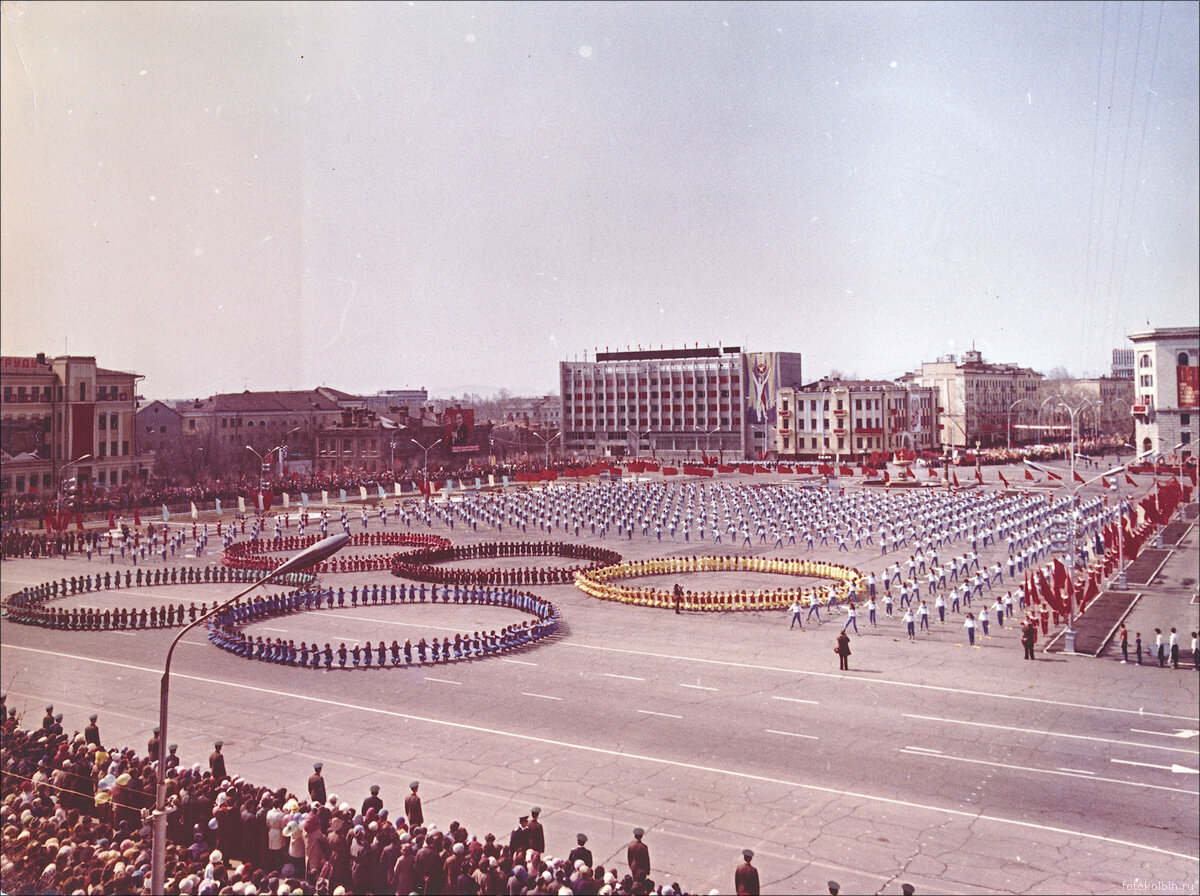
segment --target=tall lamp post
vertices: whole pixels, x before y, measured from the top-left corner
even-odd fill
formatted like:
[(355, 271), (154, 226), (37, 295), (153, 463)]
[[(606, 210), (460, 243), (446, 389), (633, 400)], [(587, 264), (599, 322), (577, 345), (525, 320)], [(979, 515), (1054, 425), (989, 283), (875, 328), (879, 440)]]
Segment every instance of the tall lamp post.
[(1019, 398), (1011, 403), (1008, 409), (1007, 420), (1007, 447), (1011, 452), (1012, 444), (1011, 435), (1012, 413), (1013, 409), (1018, 405), (1022, 403), (1029, 404), (1032, 408), (1032, 404), (1025, 398)]
[(635, 461), (639, 458), (640, 450), (640, 442), (642, 438), (648, 437), (652, 430), (641, 431), (637, 431), (627, 428), (625, 431), (635, 436)]
[[(56, 489), (57, 493), (56, 504), (56, 513), (61, 516), (62, 491), (62, 476), (69, 468), (92, 459), (92, 455), (90, 453), (67, 463), (62, 465), (59, 469), (57, 475)], [(56, 520), (56, 526), (58, 521)]]
[(428, 452), (441, 443), (442, 439), (437, 440), (427, 447), (423, 446), (421, 443), (414, 439), (409, 440), (424, 452), (424, 474), (423, 472), (426, 511), (428, 511), (430, 497), (429, 492), (428, 465)]
[[(697, 442), (698, 444), (698, 436), (703, 434), (706, 438), (706, 447), (705, 452), (706, 456), (703, 459), (706, 464), (708, 462), (707, 457), (711, 452), (711, 436), (715, 433), (719, 431), (720, 427), (718, 426), (706, 432), (702, 430), (696, 430), (697, 438)], [(697, 451), (699, 450), (697, 444)]]
[(545, 447), (546, 458), (545, 463), (545, 469), (549, 469), (550, 461), (550, 446), (556, 439), (560, 438), (562, 434), (561, 432), (548, 439), (536, 432), (529, 433), (541, 441), (542, 441)]
[(168, 735), (169, 679), (173, 651), (182, 638), (193, 628), (209, 619), (251, 591), (278, 576), (312, 567), (343, 548), (351, 540), (348, 534), (338, 534), (320, 541), (285, 562), (245, 589), (221, 603), (183, 628), (169, 646), (160, 685), (159, 731), (160, 741), (158, 746), (156, 799), (153, 818), (152, 859), (152, 879), (151, 892), (164, 893), (167, 812), (166, 803), (166, 768)]

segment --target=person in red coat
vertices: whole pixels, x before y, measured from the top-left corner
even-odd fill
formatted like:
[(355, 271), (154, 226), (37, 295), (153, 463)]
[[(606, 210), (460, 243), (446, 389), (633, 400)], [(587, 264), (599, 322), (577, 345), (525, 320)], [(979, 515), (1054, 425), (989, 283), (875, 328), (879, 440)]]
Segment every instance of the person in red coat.
[(744, 849), (743, 854), (744, 862), (737, 867), (735, 874), (735, 891), (738, 896), (760, 896), (760, 885), (758, 871), (751, 863), (754, 853), (749, 849)]

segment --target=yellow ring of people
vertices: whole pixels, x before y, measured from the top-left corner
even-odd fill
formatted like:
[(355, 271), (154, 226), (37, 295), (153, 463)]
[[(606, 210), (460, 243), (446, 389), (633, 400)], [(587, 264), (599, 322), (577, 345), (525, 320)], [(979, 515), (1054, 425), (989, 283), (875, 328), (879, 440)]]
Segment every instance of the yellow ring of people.
[[(575, 585), (584, 592), (595, 597), (633, 605), (672, 609), (676, 606), (673, 591), (649, 587), (613, 584), (617, 580), (643, 577), (710, 572), (754, 572), (831, 580), (826, 585), (747, 591), (683, 591), (678, 608), (689, 611), (727, 611), (781, 609), (796, 603), (806, 607), (814, 603), (825, 603), (834, 595), (840, 601), (864, 598), (865, 575), (856, 569), (825, 561), (776, 559), (736, 555), (659, 558), (627, 562), (575, 573)], [(856, 592), (856, 598), (849, 597), (852, 584)]]

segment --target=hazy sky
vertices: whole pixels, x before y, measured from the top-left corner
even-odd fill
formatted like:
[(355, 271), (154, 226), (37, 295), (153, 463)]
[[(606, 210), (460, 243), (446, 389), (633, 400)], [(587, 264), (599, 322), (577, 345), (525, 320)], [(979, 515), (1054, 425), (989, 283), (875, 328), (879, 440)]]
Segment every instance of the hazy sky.
[(801, 351), (807, 381), (836, 370), (886, 378), (973, 343), (988, 359), (1097, 375), (1136, 328), (1196, 324), (1200, 313), (1198, 11), (1197, 3), (695, 4), (7, 3), (3, 2), (0, 347), (5, 355), (95, 354), (102, 365), (145, 374), (141, 393), (151, 399), (327, 385), (353, 392), (424, 386), (433, 394), (556, 391), (558, 361), (624, 345), (740, 344), (747, 349)]

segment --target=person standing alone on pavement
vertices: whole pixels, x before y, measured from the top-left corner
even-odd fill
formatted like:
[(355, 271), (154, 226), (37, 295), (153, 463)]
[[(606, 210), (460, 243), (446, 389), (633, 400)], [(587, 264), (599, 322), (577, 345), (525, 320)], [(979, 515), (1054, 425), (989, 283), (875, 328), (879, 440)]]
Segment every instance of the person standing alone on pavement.
[(1122, 623), (1119, 632), (1119, 642), (1123, 657), (1122, 662), (1123, 664), (1128, 662), (1128, 632), (1124, 623)]
[(751, 863), (754, 854), (752, 850), (746, 848), (743, 852), (744, 861), (735, 871), (735, 891), (738, 896), (759, 896), (760, 892), (759, 874)]
[(840, 660), (840, 670), (844, 670), (848, 671), (848, 658), (851, 654), (849, 635), (843, 630), (838, 636), (835, 651), (839, 656)]

